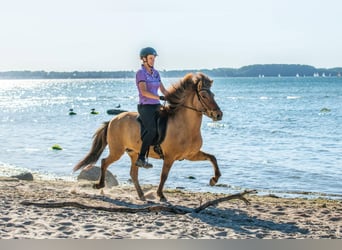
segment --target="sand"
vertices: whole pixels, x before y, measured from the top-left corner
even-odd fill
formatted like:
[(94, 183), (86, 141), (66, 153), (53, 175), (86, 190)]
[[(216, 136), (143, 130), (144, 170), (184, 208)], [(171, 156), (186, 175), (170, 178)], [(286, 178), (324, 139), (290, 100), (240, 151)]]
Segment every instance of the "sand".
[(250, 195), (245, 196), (252, 204), (246, 205), (242, 200), (233, 200), (221, 203), (207, 208), (198, 213), (176, 214), (169, 212), (141, 212), (133, 213), (100, 211), (93, 209), (84, 209), (76, 207), (48, 208), (22, 204), (23, 201), (40, 202), (76, 202), (91, 206), (134, 208), (142, 208), (150, 206), (171, 204), (179, 207), (196, 208), (207, 201), (228, 195), (207, 193), (196, 193), (177, 190), (165, 190), (165, 194), (168, 199), (168, 203), (161, 203), (155, 193), (157, 187), (149, 186), (143, 186), (144, 192), (148, 193), (147, 201), (139, 201), (133, 186), (117, 186), (109, 189), (105, 187), (102, 191), (91, 189), (91, 182), (77, 182), (58, 180), (43, 180), (25, 181), (7, 177), (0, 177), (0, 239), (57, 239), (61, 238), (78, 239), (243, 239), (252, 238), (275, 239), (298, 239), (309, 238), (320, 239), (324, 238), (335, 239), (342, 239), (342, 200), (279, 198), (266, 196)]

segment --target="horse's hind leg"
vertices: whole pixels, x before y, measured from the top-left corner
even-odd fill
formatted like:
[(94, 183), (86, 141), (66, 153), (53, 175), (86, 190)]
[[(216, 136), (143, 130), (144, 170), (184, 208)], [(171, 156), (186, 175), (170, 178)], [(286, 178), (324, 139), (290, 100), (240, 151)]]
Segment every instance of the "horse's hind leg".
[(135, 165), (135, 161), (136, 162), (138, 158), (138, 154), (134, 152), (130, 152), (129, 155), (131, 159), (131, 164), (130, 175), (133, 183), (135, 187), (139, 197), (139, 199), (144, 201), (145, 199), (144, 193), (143, 192), (139, 183), (138, 177), (138, 173), (139, 167)]
[(210, 185), (213, 186), (217, 183), (219, 178), (220, 178), (221, 174), (218, 166), (217, 161), (215, 156), (204, 152), (202, 151), (200, 151), (190, 158), (187, 158), (187, 160), (194, 161), (201, 161), (208, 160), (212, 163), (214, 170), (214, 176), (210, 180)]
[(105, 181), (106, 171), (109, 165), (113, 162), (115, 161), (108, 161), (109, 157), (106, 158), (103, 158), (101, 161), (101, 171), (99, 179), (99, 182), (95, 184), (94, 185), (93, 187), (97, 189), (100, 189), (104, 187), (105, 185)]
[(101, 161), (101, 171), (99, 181), (96, 185), (95, 183), (93, 187), (97, 189), (103, 188), (105, 185), (105, 178), (107, 169), (111, 163), (120, 159), (120, 158), (124, 152), (117, 152), (114, 154), (110, 153), (110, 154), (107, 158), (103, 158)]

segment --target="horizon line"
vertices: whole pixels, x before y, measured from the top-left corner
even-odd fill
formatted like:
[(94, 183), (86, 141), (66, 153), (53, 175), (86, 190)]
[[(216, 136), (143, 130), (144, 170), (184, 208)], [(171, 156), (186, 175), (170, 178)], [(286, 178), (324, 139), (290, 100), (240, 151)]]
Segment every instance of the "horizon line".
[[(312, 65), (306, 64), (290, 64), (272, 63), (268, 63), (266, 64), (250, 64), (239, 67), (225, 67), (205, 68), (197, 68), (177, 69), (158, 69), (158, 71), (182, 71), (205, 70), (226, 69), (240, 69), (244, 67), (253, 66), (262, 66), (277, 65), (281, 65), (302, 66), (307, 66), (312, 67), (316, 69), (326, 69), (326, 70), (338, 68), (342, 68), (342, 66), (326, 67), (317, 67)], [(121, 71), (128, 72), (134, 72), (137, 70), (128, 69), (98, 70), (80, 70), (74, 69), (76, 70), (55, 70), (35, 69), (37, 70), (31, 69), (14, 69), (10, 70), (1, 70), (0, 73), (9, 72), (19, 72), (23, 71), (36, 72), (42, 72), (40, 71), (47, 72), (123, 72)]]

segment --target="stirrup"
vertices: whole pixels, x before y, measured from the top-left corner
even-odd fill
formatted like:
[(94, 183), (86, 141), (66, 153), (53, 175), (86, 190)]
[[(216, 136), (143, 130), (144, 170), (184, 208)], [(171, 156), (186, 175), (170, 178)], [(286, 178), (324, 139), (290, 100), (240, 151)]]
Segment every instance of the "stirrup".
[(140, 159), (138, 159), (135, 164), (136, 166), (146, 168), (152, 168), (153, 166), (153, 165), (149, 163), (144, 160)]

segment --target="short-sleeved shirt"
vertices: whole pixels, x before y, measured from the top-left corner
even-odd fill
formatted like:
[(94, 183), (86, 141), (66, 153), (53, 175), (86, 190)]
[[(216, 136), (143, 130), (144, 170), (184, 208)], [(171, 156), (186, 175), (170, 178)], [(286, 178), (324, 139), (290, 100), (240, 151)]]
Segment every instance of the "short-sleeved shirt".
[(139, 85), (140, 82), (145, 82), (146, 84), (147, 91), (148, 91), (155, 95), (158, 95), (158, 90), (160, 86), (161, 81), (160, 76), (158, 71), (153, 68), (152, 69), (152, 73), (150, 74), (143, 65), (142, 65), (141, 69), (137, 71), (136, 76), (136, 83), (139, 93), (139, 104), (160, 104), (159, 100), (153, 99), (143, 96), (138, 85)]

